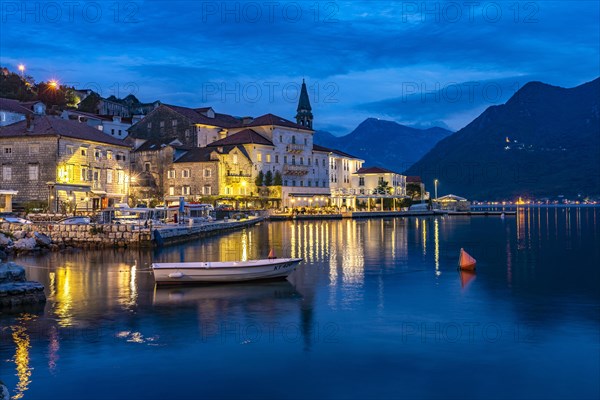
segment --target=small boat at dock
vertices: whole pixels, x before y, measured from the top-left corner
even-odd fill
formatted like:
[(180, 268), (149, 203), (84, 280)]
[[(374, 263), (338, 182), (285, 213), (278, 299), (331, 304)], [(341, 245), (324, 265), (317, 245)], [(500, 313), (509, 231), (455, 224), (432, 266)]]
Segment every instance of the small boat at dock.
[(152, 268), (156, 284), (206, 283), (209, 282), (237, 282), (272, 279), (285, 279), (296, 267), (303, 259), (301, 258), (269, 258), (265, 259), (242, 261), (214, 262), (191, 262), (169, 263), (153, 263)]
[(470, 271), (474, 271), (476, 266), (476, 260), (470, 255), (462, 248), (460, 250), (459, 265), (459, 269), (464, 270)]

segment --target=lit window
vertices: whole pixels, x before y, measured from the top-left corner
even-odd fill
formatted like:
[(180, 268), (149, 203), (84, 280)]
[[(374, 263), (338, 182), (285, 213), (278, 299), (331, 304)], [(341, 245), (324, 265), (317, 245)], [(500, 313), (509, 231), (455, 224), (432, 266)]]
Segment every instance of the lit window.
[(106, 156), (108, 160), (111, 160), (113, 157), (113, 152), (111, 151), (107, 151)]
[(262, 153), (258, 152), (257, 155), (257, 162), (262, 162)]
[(238, 156), (235, 152), (232, 157), (233, 157), (233, 164), (238, 164)]
[(271, 154), (266, 154), (266, 162), (269, 163), (271, 162)]
[(169, 195), (172, 196), (175, 194), (175, 188), (172, 186), (170, 186), (169, 189)]

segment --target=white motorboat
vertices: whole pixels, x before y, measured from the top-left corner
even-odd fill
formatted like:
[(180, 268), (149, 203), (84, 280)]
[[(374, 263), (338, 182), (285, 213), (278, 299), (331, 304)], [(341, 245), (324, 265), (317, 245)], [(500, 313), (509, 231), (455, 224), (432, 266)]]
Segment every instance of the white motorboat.
[(245, 281), (284, 278), (294, 271), (298, 263), (302, 261), (302, 258), (270, 258), (266, 259), (242, 261), (218, 262), (191, 262), (169, 263), (153, 263), (152, 267), (156, 284), (168, 284), (204, 282), (238, 282)]

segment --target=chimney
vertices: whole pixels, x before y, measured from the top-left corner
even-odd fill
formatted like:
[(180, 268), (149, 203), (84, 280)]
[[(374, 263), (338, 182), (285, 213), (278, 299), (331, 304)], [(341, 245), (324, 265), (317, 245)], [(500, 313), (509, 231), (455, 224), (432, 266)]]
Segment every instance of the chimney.
[(29, 132), (33, 131), (33, 116), (29, 114), (27, 115), (26, 116), (26, 128)]

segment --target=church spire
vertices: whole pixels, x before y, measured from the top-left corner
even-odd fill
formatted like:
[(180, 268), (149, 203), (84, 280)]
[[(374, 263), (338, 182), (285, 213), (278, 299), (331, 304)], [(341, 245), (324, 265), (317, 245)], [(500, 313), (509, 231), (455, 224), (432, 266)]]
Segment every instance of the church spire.
[(307, 89), (304, 79), (303, 80), (299, 100), (297, 110), (296, 120), (298, 124), (308, 127), (310, 129), (312, 129), (313, 116)]

